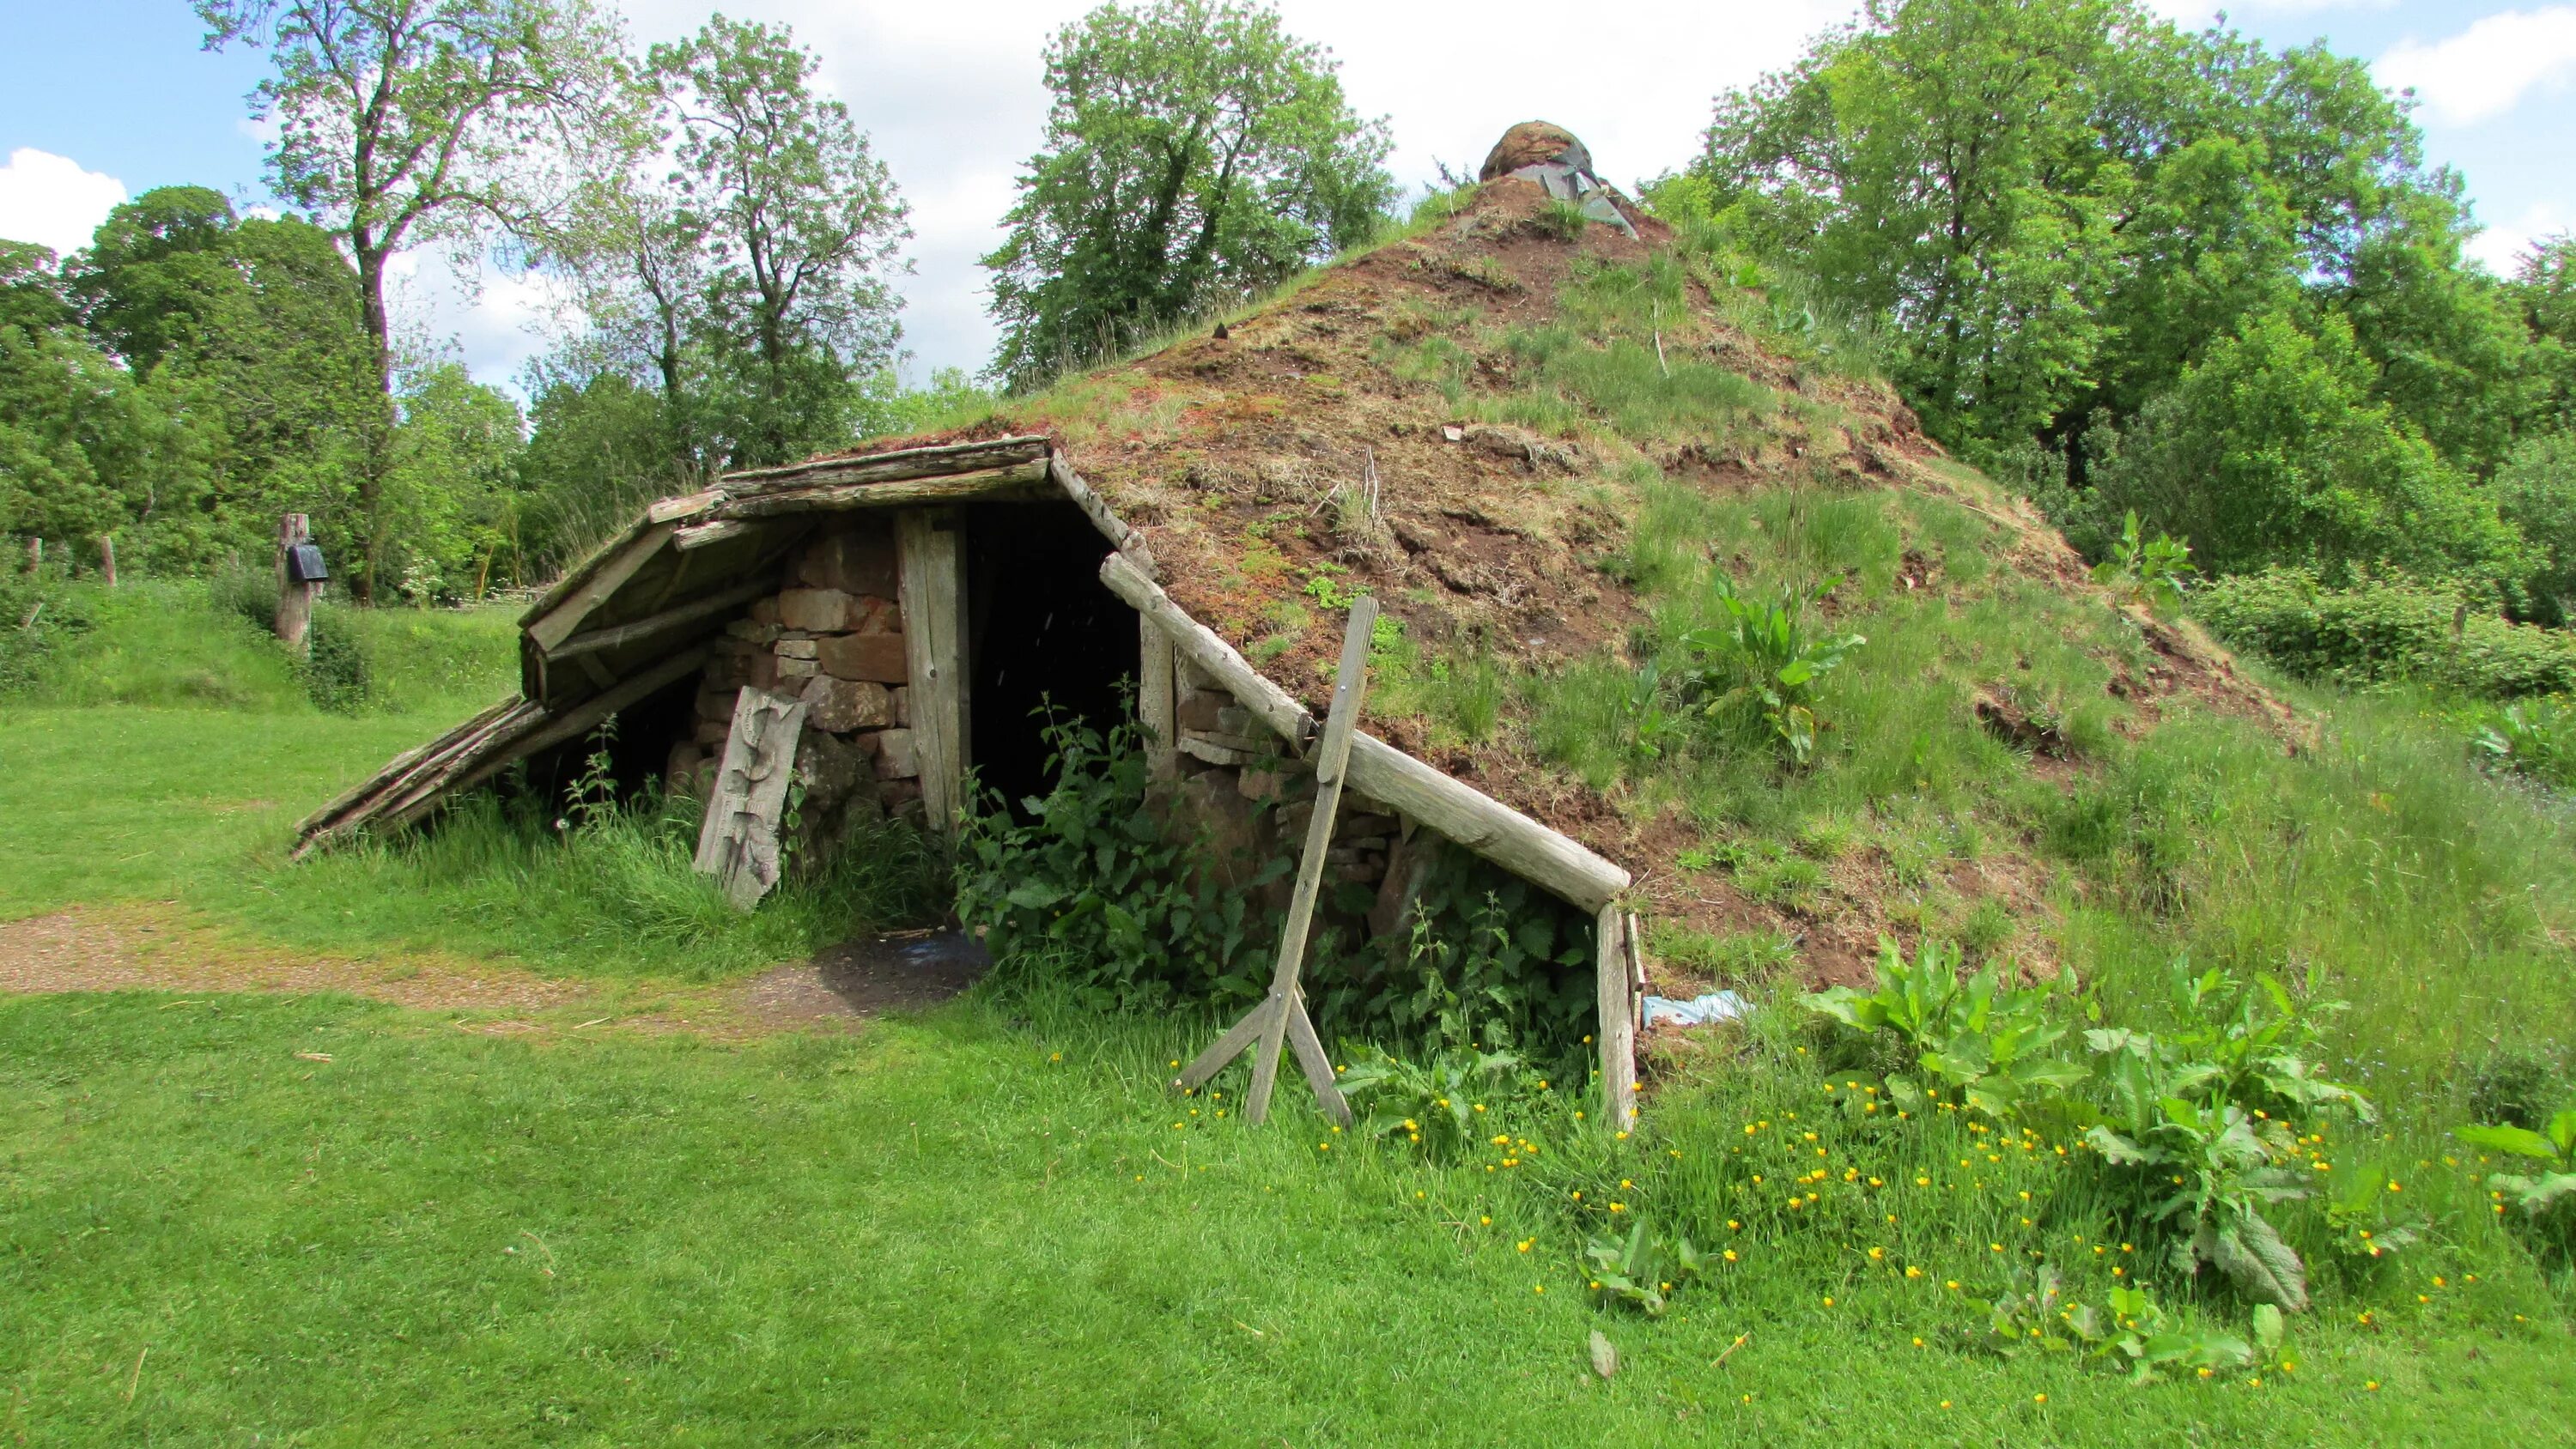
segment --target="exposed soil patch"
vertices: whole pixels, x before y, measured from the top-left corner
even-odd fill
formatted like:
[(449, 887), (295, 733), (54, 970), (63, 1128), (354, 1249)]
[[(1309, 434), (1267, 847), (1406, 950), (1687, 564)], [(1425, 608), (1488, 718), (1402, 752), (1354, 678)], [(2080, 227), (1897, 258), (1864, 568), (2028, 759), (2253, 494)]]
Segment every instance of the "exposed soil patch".
[(788, 1031), (848, 1027), (883, 1013), (932, 1007), (968, 990), (991, 964), (981, 947), (954, 933), (911, 932), (847, 942), (805, 962), (781, 966), (746, 981), (711, 987), (560, 979), (501, 964), (416, 954), (369, 958), (305, 954), (236, 942), (165, 907), (79, 908), (0, 924), (0, 995), (124, 991), (219, 994), (337, 992), (419, 1011), (456, 1015), (460, 1028), (483, 1033), (546, 1038), (602, 1032), (687, 1033), (723, 1040), (746, 1040)]
[(230, 944), (173, 913), (107, 913), (90, 907), (0, 924), (0, 994), (137, 990), (221, 993), (256, 992), (295, 993), (342, 992), (413, 1009), (533, 1013), (589, 996), (587, 986), (510, 969), (413, 956), (369, 960), (302, 955)]
[(991, 968), (991, 958), (981, 945), (957, 932), (922, 930), (854, 940), (821, 953), (811, 961), (775, 968), (739, 987), (734, 1004), (752, 1020), (774, 1029), (847, 1025), (891, 1011), (925, 1009), (964, 993)]

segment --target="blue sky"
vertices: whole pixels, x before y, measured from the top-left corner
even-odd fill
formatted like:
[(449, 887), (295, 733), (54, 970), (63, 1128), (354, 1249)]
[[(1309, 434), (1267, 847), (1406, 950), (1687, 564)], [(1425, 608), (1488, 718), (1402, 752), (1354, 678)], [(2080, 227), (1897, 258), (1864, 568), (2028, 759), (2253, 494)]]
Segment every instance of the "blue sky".
[[(1566, 34), (1562, 5), (1490, 0), (1472, 10), (1363, 0), (1283, 0), (1290, 28), (1336, 49), (1355, 105), (1392, 119), (1400, 177), (1426, 180), (1438, 162), (1470, 167), (1508, 123), (1544, 115), (1584, 135), (1605, 171), (1620, 180), (1650, 175), (1688, 159), (1713, 93), (1794, 59), (1805, 36), (1850, 14), (1851, 0), (1611, 4), (1589, 8), (1571, 43), (1531, 44), (1533, 36)], [(1016, 168), (1036, 143), (1046, 107), (1037, 54), (1051, 30), (1088, 7), (1082, 0), (900, 0), (730, 0), (727, 14), (787, 23), (823, 56), (825, 83), (850, 105), (913, 202), (913, 273), (903, 280), (910, 368), (981, 365), (992, 343), (975, 259), (993, 246)], [(0, 1), (0, 235), (58, 245), (79, 240), (116, 200), (165, 183), (213, 184), (251, 205), (266, 202), (259, 145), (242, 100), (264, 71), (258, 52), (204, 53), (200, 26), (182, 0)], [(2243, 0), (2227, 7), (2233, 24), (2277, 46), (2317, 40), (2372, 61), (2383, 84), (2417, 86), (2430, 157), (2461, 169), (2488, 235), (2477, 251), (2502, 269), (2525, 239), (2576, 225), (2576, 3), (2473, 0)], [(539, 287), (468, 261), (459, 269), (426, 255), (399, 300), (417, 337), (460, 354), (480, 378), (503, 385), (543, 344), (548, 301)], [(675, 37), (703, 21), (708, 0), (628, 0), (622, 7), (641, 40)], [(2149, 0), (2183, 24), (2203, 24), (2221, 7), (2199, 0)]]

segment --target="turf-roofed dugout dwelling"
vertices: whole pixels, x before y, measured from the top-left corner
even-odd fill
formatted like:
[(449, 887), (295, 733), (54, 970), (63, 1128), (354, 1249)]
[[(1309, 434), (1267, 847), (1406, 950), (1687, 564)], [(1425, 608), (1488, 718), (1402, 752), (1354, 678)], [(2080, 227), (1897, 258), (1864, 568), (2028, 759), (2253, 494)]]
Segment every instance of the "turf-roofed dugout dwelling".
[[(1597, 180), (1579, 141), (1534, 123), (1513, 128), (1486, 163), (1479, 187), (1403, 237), (1314, 273), (1283, 295), (1134, 360), (1088, 371), (950, 436), (875, 441), (859, 453), (726, 477), (706, 492), (659, 501), (564, 578), (524, 616), (522, 693), (407, 756), (303, 823), (299, 849), (426, 820), (445, 800), (513, 774), (522, 787), (564, 779), (613, 713), (617, 772), (713, 798), (701, 860), (751, 900), (777, 875), (776, 842), (724, 822), (779, 809), (790, 759), (805, 788), (794, 826), (824, 849), (849, 820), (897, 811), (951, 829), (971, 770), (1008, 801), (1043, 787), (1042, 700), (1106, 727), (1132, 679), (1155, 770), (1195, 825), (1228, 850), (1277, 855), (1302, 848), (1299, 769), (1330, 695), (1345, 606), (1364, 592), (1381, 600), (1389, 646), (1545, 686), (1580, 674), (1634, 676), (1656, 607), (1636, 554), (1657, 512), (1792, 485), (1827, 497), (1906, 494), (1942, 499), (2019, 576), (2102, 617), (2124, 614), (2135, 648), (2103, 650), (2102, 689), (2136, 720), (2179, 691), (2239, 713), (2278, 711), (2203, 640), (2102, 597), (2071, 550), (2031, 512), (1944, 458), (1882, 382), (1776, 350), (1741, 320), (1742, 296), (1677, 246), (1670, 231)], [(1867, 889), (1786, 908), (1683, 867), (1703, 836), (1676, 803), (1572, 765), (1523, 721), (1461, 731), (1411, 691), (1374, 694), (1352, 760), (1330, 872), (1375, 903), (1343, 924), (1360, 939), (1402, 931), (1435, 836), (1464, 847), (1593, 917), (1603, 1086), (1625, 1107), (1638, 991), (1697, 984), (1642, 952), (1639, 917), (1710, 931), (1784, 927), (1811, 977), (1853, 979), (1887, 920)], [(2047, 756), (2052, 729), (2005, 683), (1950, 702), (2011, 744)], [(1906, 539), (1891, 582), (1910, 592), (1949, 586), (1935, 541)], [(1975, 887), (2017, 914), (2043, 909), (2008, 869)], [(1730, 540), (1707, 538), (1690, 566), (1725, 565)]]

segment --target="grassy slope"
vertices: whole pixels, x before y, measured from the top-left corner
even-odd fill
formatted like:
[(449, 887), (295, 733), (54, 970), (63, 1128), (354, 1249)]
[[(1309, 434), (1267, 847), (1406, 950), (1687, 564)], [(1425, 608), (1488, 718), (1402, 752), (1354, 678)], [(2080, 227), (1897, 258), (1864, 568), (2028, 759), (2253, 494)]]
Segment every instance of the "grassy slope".
[[(2475, 1163), (2444, 1161), (2463, 1070), (2498, 1042), (2566, 1040), (2576, 1001), (2564, 940), (2575, 883), (2563, 810), (2477, 776), (2405, 698), (2313, 698), (2318, 737), (2292, 755), (2268, 729), (2141, 683), (2158, 661), (2134, 622), (2013, 562), (2022, 544), (1981, 480), (1938, 468), (1909, 489), (1810, 469), (1727, 490), (1678, 484), (1631, 459), (1608, 487), (1630, 525), (1608, 558), (1645, 618), (1629, 654), (1667, 656), (1705, 613), (1711, 569), (1760, 586), (1844, 573), (1833, 625), (1871, 636), (1824, 692), (1829, 745), (1817, 770), (1783, 774), (1759, 751), (1711, 746), (1642, 759), (1621, 748), (1613, 698), (1631, 672), (1607, 652), (1551, 670), (1425, 638), (1385, 658), (1385, 701), (1456, 745), (1508, 741), (1664, 830), (1649, 890), (1702, 903), (1666, 964), (1774, 987), (1787, 937), (1809, 952), (1886, 927), (2075, 967), (2112, 1021), (2152, 1025), (2172, 952), (2245, 970), (2320, 963), (2357, 1009), (2338, 1025), (2342, 1064), (2390, 1108), (2387, 1131), (2335, 1147), (2337, 1185), (2399, 1178), (2443, 1245), (2366, 1272), (2317, 1251), (2320, 1308), (2292, 1330), (2300, 1369), (2285, 1381), (2150, 1388), (1967, 1351), (2008, 1262), (2053, 1261), (2098, 1301), (2116, 1228), (2048, 1152), (1969, 1141), (1947, 1126), (1896, 1139), (1823, 1127), (1817, 1146), (1739, 1134), (1821, 1100), (1813, 1068), (1777, 1033), (1667, 1068), (1637, 1144), (1586, 1139), (1521, 1185), (1312, 1147), (1312, 1126), (1244, 1136), (1210, 1118), (1175, 1133), (1154, 1080), (1194, 1031), (1054, 1014), (1003, 994), (846, 1045), (785, 1042), (746, 1052), (631, 1040), (539, 1051), (339, 1004), (0, 1004), (5, 1190), (6, 1263), (39, 1312), (0, 1324), (0, 1350), (29, 1439), (220, 1438), (241, 1428), (314, 1429), (317, 1442), (454, 1434), (569, 1442), (653, 1440), (675, 1423), (749, 1443), (870, 1430), (918, 1440), (1432, 1442), (1831, 1434), (1858, 1442), (2514, 1442), (2548, 1438), (2568, 1415), (2566, 1299), (2492, 1229)], [(663, 860), (476, 835), (289, 872), (274, 865), (285, 821), (431, 722), (318, 716), (265, 689), (224, 710), (10, 709), (0, 736), (0, 915), (123, 895), (175, 895), (265, 935), (318, 945), (418, 942), (525, 953), (559, 969), (727, 975), (798, 949), (806, 931), (698, 914)], [(1524, 394), (1460, 393), (1461, 412), (1555, 426), (1665, 428), (1678, 404), (1629, 336), (1624, 371), (1587, 365), (1581, 345), (1464, 319), (1458, 351), (1539, 359)], [(1582, 1304), (1572, 1260), (1621, 1206), (1746, 1253), (1729, 1277), (1653, 1327)], [(1971, 692), (1997, 689), (2061, 726), (2073, 758), (2035, 763), (1976, 724)], [(1813, 1213), (1748, 1194), (1767, 1151), (1838, 1167)], [(1582, 1336), (1601, 1326), (1632, 1361), (1606, 1389), (1583, 1381)], [(1604, 305), (1595, 340), (1611, 353), (1640, 319)], [(2242, 1310), (2216, 1300), (2184, 1311), (2238, 1329)], [(118, 1375), (154, 1345), (132, 1408)]]
[[(43, 1444), (240, 1442), (255, 1435), (310, 1444), (715, 1442), (1484, 1444), (1606, 1442), (1770, 1443), (1812, 1435), (1844, 1444), (2230, 1442), (2432, 1444), (2548, 1442), (2571, 1413), (2562, 1330), (2510, 1326), (2517, 1298), (2473, 1286), (2358, 1328), (2346, 1314), (2298, 1327), (2298, 1371), (2262, 1385), (2133, 1387), (2059, 1363), (2005, 1362), (1957, 1347), (1977, 1317), (1959, 1296), (1891, 1274), (1818, 1278), (1792, 1242), (1654, 1327), (1587, 1308), (1534, 1198), (1471, 1168), (1444, 1172), (1316, 1148), (1314, 1118), (1299, 1105), (1266, 1132), (1181, 1115), (1157, 1093), (1161, 1064), (1196, 1036), (1171, 1024), (1116, 1024), (1021, 1003), (1022, 1025), (970, 1003), (847, 1041), (788, 1040), (745, 1051), (632, 1039), (538, 1048), (328, 999), (175, 1003), (142, 996), (0, 1002), (0, 1340), (0, 1434)], [(1601, 1327), (1627, 1359), (1610, 1385), (1590, 1380), (1583, 1342)]]

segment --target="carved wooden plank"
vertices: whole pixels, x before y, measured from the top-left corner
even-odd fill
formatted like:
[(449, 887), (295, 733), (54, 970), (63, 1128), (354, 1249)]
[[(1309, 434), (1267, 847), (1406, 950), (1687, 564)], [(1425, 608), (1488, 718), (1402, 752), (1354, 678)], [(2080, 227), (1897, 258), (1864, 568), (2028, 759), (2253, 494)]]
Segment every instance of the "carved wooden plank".
[(715, 876), (726, 898), (739, 909), (749, 909), (777, 883), (781, 870), (779, 830), (792, 777), (796, 746), (807, 707), (797, 696), (755, 688), (742, 689), (704, 818), (695, 858), (697, 871)]
[(967, 629), (962, 520), (953, 510), (913, 510), (896, 515), (900, 603), (903, 615), (911, 720), (927, 817), (934, 830), (951, 831), (964, 807), (964, 777), (971, 760), (970, 698), (965, 649)]
[(675, 530), (672, 524), (655, 524), (646, 527), (636, 539), (604, 561), (548, 611), (525, 625), (526, 634), (542, 649), (553, 650), (578, 629), (585, 616), (614, 594), (641, 567), (667, 547)]
[[(1256, 1125), (1266, 1120), (1280, 1053), (1292, 1019), (1304, 1019), (1299, 982), (1311, 921), (1332, 843), (1335, 819), (1347, 775), (1350, 748), (1366, 688), (1367, 656), (1378, 607), (1373, 597), (1362, 596), (1351, 609), (1336, 676), (1336, 686), (1315, 761), (1316, 788), (1307, 833), (1270, 992), (1273, 1009), (1256, 1056), (1246, 1118)], [(1327, 1063), (1320, 1079), (1314, 1079), (1313, 1062), (1306, 1065), (1319, 1099), (1328, 1106), (1338, 1095)]]
[(1620, 1130), (1631, 1127), (1636, 1119), (1635, 1025), (1629, 944), (1632, 917), (1615, 905), (1602, 907), (1596, 917), (1596, 1045), (1599, 1056), (1599, 1077), (1609, 1121)]
[(953, 473), (1043, 459), (1050, 445), (1044, 436), (1031, 434), (998, 439), (897, 450), (856, 458), (824, 459), (766, 469), (725, 474), (719, 483), (735, 497), (794, 486), (884, 482)]
[(733, 499), (722, 505), (718, 515), (724, 519), (755, 519), (813, 512), (917, 506), (974, 500), (1048, 497), (1046, 466), (1041, 462), (1026, 462), (902, 481), (802, 486)]
[(748, 533), (760, 526), (756, 523), (740, 520), (718, 519), (713, 521), (680, 527), (674, 533), (674, 546), (686, 554)]
[(562, 644), (549, 652), (554, 660), (613, 649), (652, 637), (740, 606), (778, 588), (775, 578), (759, 578), (623, 625), (583, 632), (565, 639)]
[(723, 488), (710, 488), (692, 494), (660, 499), (649, 505), (645, 514), (646, 521), (652, 524), (688, 522), (705, 516), (728, 496)]
[(1178, 776), (1179, 734), (1176, 689), (1176, 657), (1171, 639), (1158, 625), (1139, 615), (1140, 652), (1137, 714), (1150, 736), (1146, 748), (1151, 778), (1170, 781)]
[[(1351, 788), (1428, 826), (1458, 844), (1538, 884), (1586, 911), (1598, 911), (1630, 886), (1629, 873), (1574, 840), (1362, 732), (1352, 741)], [(1100, 575), (1106, 586), (1165, 630), (1182, 659), (1215, 681), (1272, 730), (1296, 746), (1313, 737), (1313, 717), (1285, 691), (1259, 674), (1223, 639), (1193, 619), (1124, 557), (1113, 554), (1104, 561)]]

